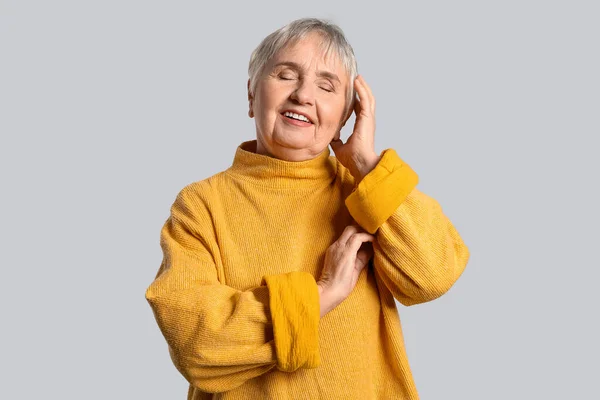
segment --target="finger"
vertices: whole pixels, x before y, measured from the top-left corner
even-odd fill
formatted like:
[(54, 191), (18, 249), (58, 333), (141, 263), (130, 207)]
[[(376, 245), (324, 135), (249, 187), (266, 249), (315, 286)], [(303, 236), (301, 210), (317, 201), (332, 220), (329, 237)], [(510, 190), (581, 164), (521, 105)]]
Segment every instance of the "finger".
[(371, 259), (373, 257), (374, 253), (372, 245), (366, 246), (364, 242), (363, 244), (357, 253), (357, 258), (362, 262), (366, 264), (370, 258)]
[(375, 107), (375, 98), (373, 94), (372, 90), (370, 87), (366, 82), (363, 76), (361, 74), (360, 77), (360, 84), (364, 87), (364, 91), (369, 99), (369, 108), (374, 115)]
[(365, 268), (369, 263), (369, 259), (364, 260), (356, 258), (358, 259), (355, 260), (355, 264), (354, 266), (356, 270), (361, 270)]
[(352, 109), (355, 109), (356, 103), (357, 101), (358, 103), (358, 93), (355, 91), (352, 101), (351, 106)]
[(361, 109), (362, 109), (360, 100), (357, 96), (353, 105), (354, 111), (356, 115), (356, 116), (360, 116)]
[(369, 254), (362, 250), (359, 250), (359, 251), (356, 256), (356, 259), (363, 265), (367, 263), (370, 258)]
[(353, 253), (357, 253), (361, 246), (365, 242), (374, 242), (374, 236), (368, 233), (364, 232), (359, 232), (354, 234), (350, 237), (346, 243), (347, 248)]
[(334, 138), (330, 143), (331, 146), (335, 154), (336, 153), (337, 153), (338, 148), (344, 145), (343, 141), (339, 138), (339, 132), (336, 139), (334, 136)]
[(346, 226), (344, 230), (340, 236), (337, 241), (341, 244), (345, 244), (352, 235), (356, 233), (361, 232), (367, 233), (356, 221), (352, 219), (350, 224)]
[(361, 75), (356, 79), (355, 84), (356, 90), (360, 97), (360, 103), (361, 109), (368, 113), (370, 113), (372, 109), (370, 96), (364, 82), (363, 81)]
[(369, 109), (374, 116), (375, 112), (375, 97), (371, 88), (367, 83), (362, 75), (360, 75), (360, 79), (359, 82), (360, 84), (363, 88), (364, 96), (365, 96), (369, 99), (368, 104)]
[(341, 245), (345, 245), (352, 235), (353, 235), (358, 232), (360, 232), (360, 228), (358, 225), (352, 224), (347, 226), (346, 227), (340, 236), (338, 240), (338, 241)]

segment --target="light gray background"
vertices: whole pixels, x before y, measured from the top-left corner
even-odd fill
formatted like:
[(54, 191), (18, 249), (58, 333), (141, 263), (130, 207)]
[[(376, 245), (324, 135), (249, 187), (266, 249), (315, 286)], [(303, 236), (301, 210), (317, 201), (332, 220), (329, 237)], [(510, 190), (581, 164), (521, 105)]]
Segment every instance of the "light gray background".
[[(4, 1), (0, 2), (0, 111), (2, 195), (2, 287), (0, 291), (2, 399), (185, 399), (188, 384), (172, 365), (163, 339), (143, 294), (160, 266), (159, 231), (180, 188), (229, 167), (238, 143), (255, 138), (254, 121), (247, 116), (246, 82), (249, 54), (267, 34), (296, 18), (313, 16), (331, 19), (343, 28), (357, 55), (359, 70), (373, 89), (377, 102), (376, 152), (392, 147), (419, 173), (421, 190), (437, 199), (472, 251), (465, 273), (448, 293), (432, 302), (410, 307), (398, 304), (411, 366), (422, 399), (597, 399), (599, 252), (598, 146), (600, 99), (600, 7), (593, 1), (515, 1), (291, 2), (202, 4), (198, 1)], [(353, 117), (342, 134), (346, 140)]]

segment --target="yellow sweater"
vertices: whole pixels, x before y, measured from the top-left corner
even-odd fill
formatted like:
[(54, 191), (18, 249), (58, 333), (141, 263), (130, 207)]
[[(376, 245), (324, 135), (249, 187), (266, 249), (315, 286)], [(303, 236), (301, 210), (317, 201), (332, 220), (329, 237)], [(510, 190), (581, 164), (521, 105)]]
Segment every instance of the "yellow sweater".
[[(188, 399), (419, 399), (407, 357), (399, 316), (394, 299), (407, 306), (431, 301), (448, 291), (464, 270), (469, 258), (468, 249), (437, 201), (416, 189), (418, 175), (391, 149), (383, 150), (379, 164), (356, 186), (352, 175), (327, 149), (314, 159), (300, 162), (285, 161), (255, 153), (256, 139), (238, 145), (231, 167), (206, 179), (189, 184), (179, 192), (160, 234), (160, 243), (164, 256), (155, 279), (147, 289), (145, 295), (167, 344), (173, 364), (189, 383)], [(354, 220), (376, 237), (373, 260), (363, 269), (353, 292), (341, 303), (321, 319), (317, 284), (323, 267), (325, 251)]]

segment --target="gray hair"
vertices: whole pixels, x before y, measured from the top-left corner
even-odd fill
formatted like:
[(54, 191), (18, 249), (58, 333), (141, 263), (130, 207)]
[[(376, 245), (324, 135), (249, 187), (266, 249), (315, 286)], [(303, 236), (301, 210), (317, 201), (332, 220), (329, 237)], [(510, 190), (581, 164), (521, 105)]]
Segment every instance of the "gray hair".
[(289, 45), (293, 45), (308, 34), (315, 31), (321, 34), (323, 38), (321, 46), (327, 58), (333, 50), (345, 68), (349, 78), (349, 85), (347, 93), (345, 114), (351, 106), (355, 94), (354, 81), (358, 73), (357, 64), (353, 50), (340, 27), (328, 20), (313, 18), (302, 18), (291, 22), (265, 37), (251, 55), (248, 70), (250, 82), (250, 93), (254, 95), (258, 81), (261, 76), (266, 65), (280, 50)]

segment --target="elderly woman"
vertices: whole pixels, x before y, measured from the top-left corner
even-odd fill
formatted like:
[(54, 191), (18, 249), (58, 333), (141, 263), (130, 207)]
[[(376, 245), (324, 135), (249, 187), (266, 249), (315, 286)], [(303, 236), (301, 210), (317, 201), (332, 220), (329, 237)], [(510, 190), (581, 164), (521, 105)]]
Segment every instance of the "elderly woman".
[[(164, 256), (156, 277), (145, 293), (166, 342), (174, 365), (190, 384), (187, 399), (419, 399), (407, 358), (395, 299), (407, 306), (431, 301), (448, 291), (465, 269), (470, 252), (436, 200), (417, 190), (418, 175), (390, 148), (377, 155), (374, 149), (375, 99), (366, 81), (358, 75), (354, 55), (340, 28), (329, 22), (308, 17), (291, 23), (264, 38), (250, 58), (248, 87), (249, 115), (256, 123), (256, 140), (242, 142), (236, 149), (231, 167), (211, 177), (189, 184), (178, 193), (159, 237)], [(352, 134), (344, 144), (339, 132), (354, 110), (356, 118)], [(329, 144), (336, 155), (330, 155)]]

